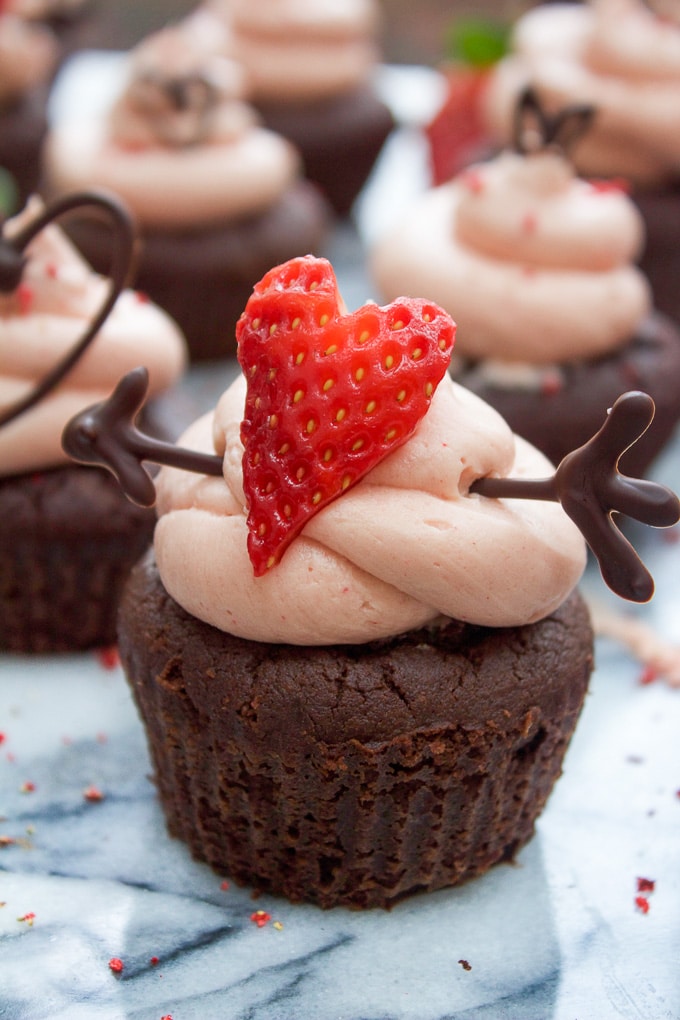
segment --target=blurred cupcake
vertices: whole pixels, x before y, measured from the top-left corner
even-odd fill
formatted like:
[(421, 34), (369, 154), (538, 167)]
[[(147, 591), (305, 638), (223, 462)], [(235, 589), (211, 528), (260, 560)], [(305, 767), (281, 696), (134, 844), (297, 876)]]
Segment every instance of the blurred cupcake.
[[(633, 387), (649, 393), (657, 404), (654, 424), (622, 461), (626, 469), (641, 474), (671, 436), (680, 416), (680, 330), (670, 319), (653, 310), (649, 283), (634, 263), (643, 245), (644, 229), (640, 215), (626, 194), (616, 185), (588, 182), (577, 177), (569, 159), (551, 143), (532, 151), (505, 151), (495, 158), (470, 167), (452, 181), (422, 195), (376, 245), (371, 257), (372, 272), (381, 293), (388, 300), (415, 288), (455, 314), (459, 331), (459, 358), (452, 369), (456, 378), (501, 412), (514, 430), (539, 448), (555, 464), (595, 432), (604, 407), (610, 407), (621, 393)], [(566, 112), (557, 129), (574, 136), (581, 111)]]
[(16, 191), (14, 198), (15, 207), (19, 208), (37, 187), (40, 176), (40, 150), (47, 128), (46, 108), (50, 82), (58, 58), (58, 45), (52, 33), (45, 27), (29, 23), (0, 7), (0, 166), (11, 175)]
[(514, 29), (511, 53), (496, 66), (485, 95), (485, 118), (494, 137), (504, 143), (510, 136), (514, 103), (527, 82), (535, 87), (549, 110), (559, 109), (568, 103), (591, 103), (597, 111), (592, 128), (573, 148), (572, 155), (576, 168), (585, 177), (625, 178), (645, 221), (646, 239), (641, 265), (651, 283), (657, 307), (680, 321), (680, 174), (680, 14), (676, 3), (645, 3), (639, 0), (595, 0), (588, 4), (556, 3), (537, 7), (520, 18)]
[(300, 2), (296, 0), (216, 0), (211, 6), (225, 17), (232, 35), (232, 54), (247, 71), (249, 92), (266, 125), (290, 140), (301, 153), (307, 177), (318, 184), (338, 214), (348, 214), (394, 124), (391, 113), (376, 91), (374, 75), (380, 59), (377, 41), (379, 18), (376, 0), (346, 0), (342, 2)]
[[(166, 314), (131, 291), (123, 289), (94, 339), (62, 378), (59, 369), (73, 356), (77, 345), (95, 327), (110, 292), (105, 280), (93, 274), (55, 224), (49, 224), (23, 246), (23, 238), (44, 220), (41, 206), (35, 203), (4, 225), (1, 240), (3, 255), (0, 280), (0, 649), (18, 652), (69, 651), (114, 643), (117, 600), (129, 569), (151, 540), (155, 519), (153, 512), (130, 504), (111, 481), (111, 476), (100, 468), (73, 466), (60, 446), (61, 429), (72, 414), (107, 395), (121, 373), (143, 361), (150, 364), (154, 397), (147, 422), (155, 419), (154, 405), (179, 377), (187, 355), (180, 332)], [(132, 244), (125, 258), (127, 220), (114, 204), (114, 223), (119, 237), (113, 295), (122, 289)]]
[(94, 42), (93, 28), (96, 0), (5, 0), (5, 8), (34, 25), (43, 25), (50, 29), (58, 41), (60, 62), (63, 61), (74, 52)]
[[(235, 351), (234, 326), (254, 282), (272, 262), (320, 248), (328, 222), (328, 211), (316, 188), (301, 178), (299, 156), (289, 142), (258, 125), (255, 113), (244, 101), (243, 75), (238, 65), (210, 49), (190, 22), (151, 35), (131, 55), (126, 86), (106, 117), (59, 122), (49, 134), (44, 153), (45, 191), (52, 196), (85, 186), (105, 186), (121, 196), (135, 213), (141, 236), (135, 283), (181, 325), (193, 359), (225, 357)], [(106, 244), (104, 231), (91, 222), (73, 225), (69, 231), (90, 262), (101, 271), (105, 264)]]

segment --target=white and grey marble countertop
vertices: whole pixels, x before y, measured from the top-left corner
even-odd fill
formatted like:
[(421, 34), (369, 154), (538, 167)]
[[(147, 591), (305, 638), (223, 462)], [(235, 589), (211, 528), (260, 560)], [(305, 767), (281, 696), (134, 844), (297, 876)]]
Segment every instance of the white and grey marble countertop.
[[(531, 841), (515, 860), (460, 888), (412, 898), (388, 912), (323, 911), (269, 897), (257, 898), (192, 860), (183, 844), (168, 837), (152, 784), (144, 734), (120, 667), (97, 653), (57, 657), (0, 657), (0, 1020), (364, 1020), (680, 1020), (680, 691), (661, 680), (642, 684), (642, 667), (619, 644), (597, 639), (597, 671), (560, 779)], [(639, 530), (634, 539), (657, 580), (657, 596), (648, 606), (622, 609), (670, 642), (680, 642), (680, 534)], [(337, 232), (330, 250), (349, 307), (369, 298), (357, 235), (349, 228)], [(187, 413), (199, 402), (209, 407), (235, 366), (195, 370), (185, 389)], [(654, 476), (677, 489), (680, 484), (680, 437), (655, 467)], [(401, 159), (415, 150), (409, 127), (394, 143)], [(584, 587), (608, 601), (596, 571), (589, 568)], [(366, 202), (362, 222), (368, 234), (377, 222)], [(269, 919), (259, 926), (251, 917), (263, 910)], [(641, 878), (654, 883), (652, 892), (638, 889)], [(112, 959), (123, 961), (120, 974), (109, 969)]]

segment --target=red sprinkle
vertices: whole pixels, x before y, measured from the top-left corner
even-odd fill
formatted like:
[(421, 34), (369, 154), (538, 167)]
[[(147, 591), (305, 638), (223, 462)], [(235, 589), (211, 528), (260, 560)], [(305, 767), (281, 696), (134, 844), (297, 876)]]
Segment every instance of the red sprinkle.
[(110, 970), (114, 973), (120, 973), (123, 971), (124, 967), (123, 961), (120, 958), (114, 957), (109, 960), (108, 966)]
[(641, 877), (637, 877), (637, 891), (640, 893), (649, 892), (653, 892), (655, 888), (655, 881), (647, 878)]
[(34, 292), (31, 286), (21, 282), (16, 289), (16, 293), (19, 305), (20, 314), (27, 315), (31, 312), (34, 299)]
[(650, 685), (658, 679), (660, 674), (658, 669), (652, 665), (648, 665), (643, 670), (639, 677), (638, 681), (640, 685)]
[(94, 785), (89, 785), (83, 792), (84, 799), (90, 802), (101, 802), (104, 798), (104, 794), (99, 788)]
[(601, 193), (606, 193), (614, 191), (620, 191), (629, 194), (631, 189), (630, 184), (625, 178), (618, 177), (607, 179), (591, 179), (589, 182), (594, 190)]
[(525, 214), (522, 220), (521, 228), (524, 233), (530, 234), (535, 233), (538, 225), (538, 221), (536, 215), (530, 212)]
[(29, 912), (24, 915), (17, 918), (17, 921), (26, 923), (30, 926), (32, 926), (36, 916), (34, 912)]
[(46, 275), (52, 279), (56, 279), (58, 275), (58, 268), (56, 264), (52, 263), (48, 263), (45, 268)]
[(154, 966), (158, 965), (159, 961), (159, 957), (153, 955), (150, 959), (150, 963), (153, 967)]
[(173, 1018), (171, 1014), (167, 1014), (162, 1017), (161, 1016), (161, 1020), (173, 1020)]
[(0, 732), (0, 744), (4, 743), (6, 739), (6, 735), (4, 732)]
[(31, 781), (26, 781), (21, 785), (20, 790), (21, 793), (30, 793), (35, 791), (36, 787), (35, 783)]
[(229, 890), (230, 886), (229, 881), (223, 880), (220, 885), (220, 889), (223, 891)]
[(647, 914), (650, 908), (649, 900), (645, 896), (639, 895), (635, 899), (635, 905), (640, 913)]
[(263, 910), (257, 910), (252, 914), (250, 919), (260, 928), (264, 927), (271, 919), (271, 915)]
[(466, 170), (461, 173), (460, 178), (461, 183), (465, 185), (473, 194), (478, 194), (484, 191), (485, 185), (482, 175), (477, 170)]
[(96, 654), (98, 660), (100, 664), (104, 669), (109, 670), (115, 669), (119, 665), (120, 661), (117, 645), (97, 649)]
[(149, 303), (150, 300), (148, 295), (145, 293), (140, 291), (136, 291), (135, 294), (138, 302), (144, 304)]

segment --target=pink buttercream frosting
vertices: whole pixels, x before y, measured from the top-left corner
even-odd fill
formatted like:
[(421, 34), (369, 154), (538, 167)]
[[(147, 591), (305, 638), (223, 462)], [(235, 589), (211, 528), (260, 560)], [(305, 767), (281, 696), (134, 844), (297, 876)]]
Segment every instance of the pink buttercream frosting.
[(424, 194), (375, 247), (370, 258), (373, 275), (384, 298), (389, 301), (404, 293), (422, 293), (454, 315), (458, 325), (458, 350), (465, 358), (545, 365), (596, 357), (627, 343), (650, 308), (650, 289), (642, 273), (632, 264), (643, 242), (643, 222), (629, 198), (618, 189), (598, 186), (577, 178), (569, 162), (557, 152), (545, 151), (524, 155), (509, 151), (490, 161), (470, 168), (453, 181)]
[(227, 0), (221, 6), (231, 26), (234, 55), (247, 69), (253, 96), (264, 99), (312, 99), (335, 95), (356, 87), (367, 79), (379, 59), (376, 41), (379, 19), (375, 0), (257, 0)]
[[(69, 462), (61, 447), (61, 433), (67, 421), (86, 407), (107, 397), (123, 374), (142, 363), (150, 368), (150, 393), (154, 395), (168, 388), (180, 375), (186, 363), (185, 342), (174, 322), (160, 309), (129, 289), (121, 294), (104, 326), (77, 364), (57, 388), (32, 409), (0, 428), (0, 475), (10, 475)], [(104, 301), (109, 282), (93, 273), (57, 226), (50, 226), (37, 235), (27, 248), (27, 262), (20, 285), (12, 294), (0, 295), (0, 409), (5, 410), (24, 397), (78, 341)], [(36, 210), (36, 204), (5, 224), (3, 232), (10, 237)]]
[(35, 86), (43, 84), (50, 76), (56, 63), (58, 51), (56, 41), (51, 32), (42, 26), (32, 25), (14, 14), (0, 14), (0, 105), (10, 102)]
[(545, 104), (556, 110), (572, 103), (591, 103), (597, 111), (592, 128), (579, 140), (572, 154), (578, 170), (587, 175), (624, 175), (642, 186), (675, 178), (680, 172), (680, 21), (656, 14), (640, 0), (595, 0), (590, 4), (552, 4), (535, 8), (519, 19), (514, 31), (511, 54), (499, 63), (493, 74), (486, 95), (485, 113), (493, 134), (502, 141), (510, 138), (512, 115), (517, 95), (531, 81)]
[(281, 137), (258, 126), (253, 111), (244, 100), (245, 83), (242, 68), (221, 54), (218, 38), (213, 49), (205, 41), (205, 19), (194, 18), (148, 37), (131, 55), (127, 84), (107, 117), (84, 122), (64, 120), (50, 133), (44, 154), (49, 189), (59, 194), (95, 185), (115, 191), (126, 201), (141, 225), (157, 229), (207, 225), (256, 214), (270, 207), (289, 187), (300, 173), (299, 158), (292, 146)]
[(240, 433), (247, 384), (240, 376), (220, 400), (214, 413), (199, 419), (178, 442), (182, 445), (223, 455), (223, 479), (194, 475), (164, 467), (157, 480), (159, 518), (154, 549), (165, 588), (189, 613), (221, 629), (252, 640), (316, 645), (370, 641), (452, 618), (489, 626), (509, 626), (533, 622), (551, 613), (577, 584), (585, 564), (585, 546), (579, 531), (557, 504), (517, 500), (492, 500), (468, 492), (474, 479), (489, 474), (546, 478), (553, 470), (535, 449), (516, 436), (494, 410), (446, 376), (436, 391), (429, 409), (410, 440), (375, 467), (364, 479), (311, 518), (274, 570), (255, 578), (246, 547), (247, 532)]

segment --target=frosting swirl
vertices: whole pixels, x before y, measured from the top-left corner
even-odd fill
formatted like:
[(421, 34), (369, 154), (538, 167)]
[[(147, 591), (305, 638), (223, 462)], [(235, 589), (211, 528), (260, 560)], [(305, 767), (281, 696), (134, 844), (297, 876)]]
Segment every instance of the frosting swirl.
[(155, 537), (156, 557), (166, 590), (191, 614), (223, 630), (253, 640), (299, 644), (363, 643), (452, 617), (481, 625), (506, 626), (533, 622), (552, 612), (575, 586), (585, 565), (585, 546), (580, 533), (558, 505), (518, 500), (491, 500), (468, 493), (473, 480), (485, 474), (544, 477), (553, 470), (540, 453), (513, 434), (494, 410), (445, 376), (435, 393), (428, 412), (409, 441), (374, 468), (363, 480), (312, 518), (275, 569), (256, 579), (246, 549), (246, 516), (242, 483), (240, 429), (246, 386), (241, 376), (222, 397), (214, 413), (195, 422), (179, 443), (224, 457), (224, 480), (163, 468), (157, 482), (159, 520)]
[[(69, 462), (59, 440), (65, 423), (81, 409), (108, 396), (121, 374), (143, 362), (149, 366), (153, 393), (166, 389), (179, 377), (186, 360), (184, 341), (174, 322), (160, 309), (129, 289), (121, 294), (102, 330), (63, 382), (39, 404), (0, 428), (0, 475), (10, 475)], [(27, 248), (27, 262), (20, 285), (11, 294), (0, 294), (0, 410), (8, 409), (33, 389), (37, 381), (73, 347), (104, 300), (108, 282), (92, 272), (58, 227), (50, 226), (37, 235)], [(3, 233), (10, 237), (36, 213), (37, 199), (23, 213), (4, 224)]]
[(626, 343), (650, 308), (650, 291), (644, 276), (631, 263), (642, 245), (643, 231), (640, 216), (628, 198), (617, 188), (600, 187), (577, 178), (567, 160), (556, 152), (546, 151), (524, 155), (506, 151), (497, 158), (470, 168), (450, 183), (426, 193), (372, 251), (372, 272), (387, 301), (407, 292), (422, 293), (449, 311), (457, 321), (460, 352), (467, 358), (542, 365), (597, 357)]
[(557, 108), (576, 102), (592, 103), (597, 113), (592, 127), (571, 152), (577, 169), (587, 175), (624, 175), (642, 186), (668, 180), (680, 173), (680, 23), (657, 15), (641, 0), (596, 0), (590, 5), (559, 3), (537, 7), (520, 18), (513, 33), (513, 52), (496, 66), (486, 93), (484, 113), (495, 136), (505, 141), (510, 137), (511, 118), (517, 96), (529, 81), (536, 89), (545, 103)]
[(234, 55), (247, 69), (253, 96), (259, 99), (312, 99), (335, 95), (351, 89), (365, 81), (379, 59), (375, 39), (378, 27), (377, 7), (373, 0), (261, 0), (255, 3), (244, 0), (230, 0), (225, 6), (232, 30)]
[(47, 81), (53, 70), (57, 60), (58, 50), (56, 40), (50, 31), (42, 26), (29, 24), (21, 18), (10, 13), (0, 14), (0, 104), (9, 103), (34, 86), (42, 84)]
[(235, 219), (264, 211), (282, 195), (299, 174), (299, 157), (291, 145), (280, 136), (257, 126), (253, 110), (244, 102), (244, 76), (238, 65), (220, 54), (217, 39), (212, 50), (205, 42), (203, 19), (194, 18), (148, 37), (132, 54), (126, 86), (106, 118), (85, 122), (65, 120), (48, 135), (44, 158), (49, 186), (57, 195), (95, 185), (111, 189), (123, 198), (141, 226), (171, 229)]

